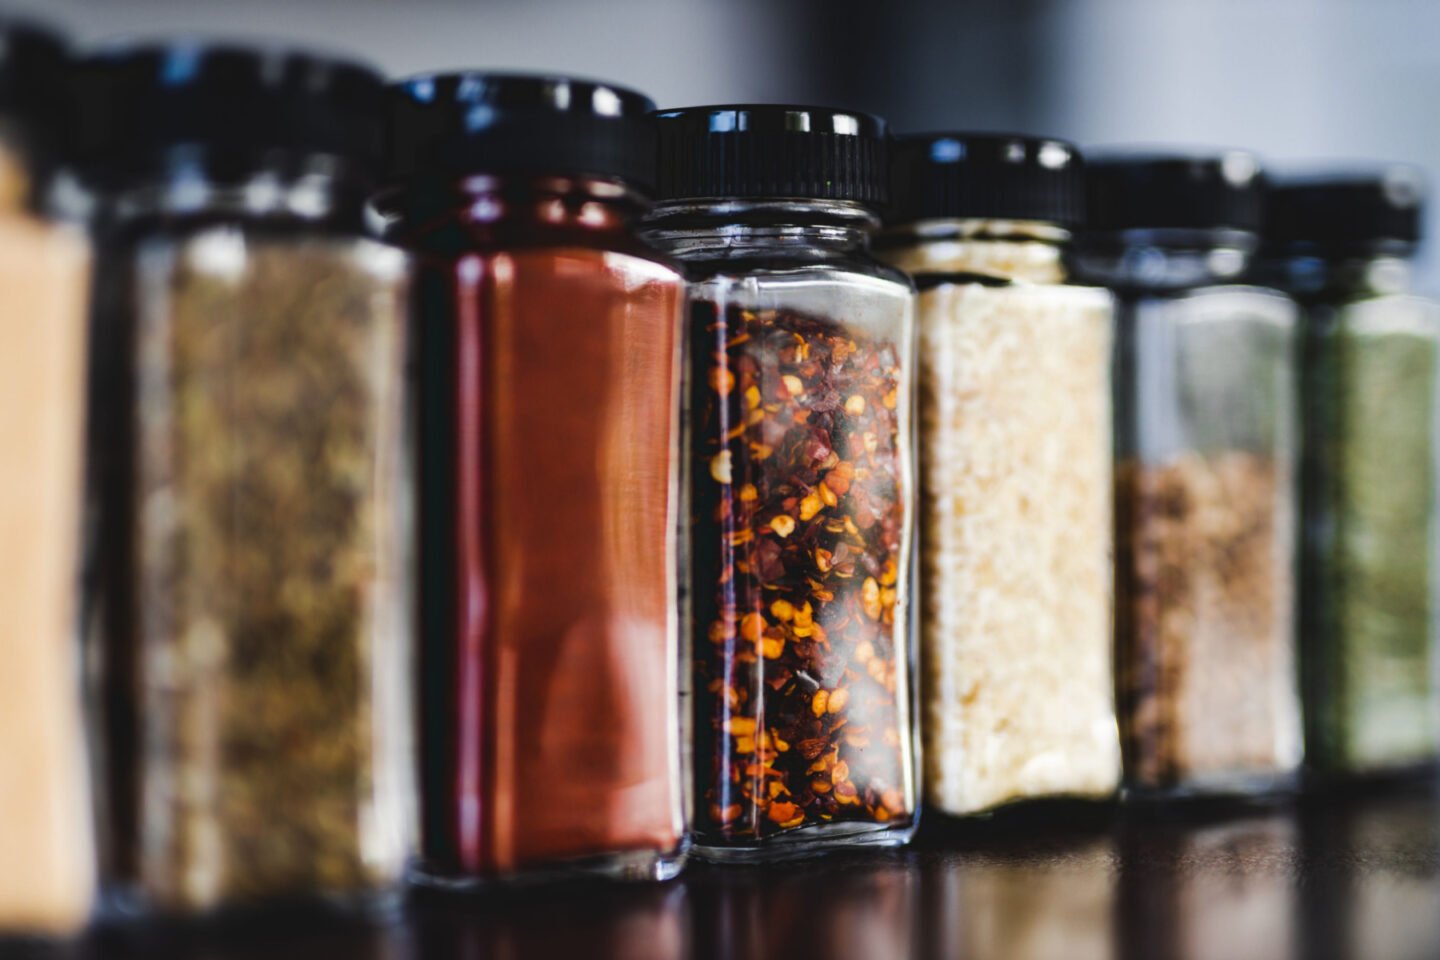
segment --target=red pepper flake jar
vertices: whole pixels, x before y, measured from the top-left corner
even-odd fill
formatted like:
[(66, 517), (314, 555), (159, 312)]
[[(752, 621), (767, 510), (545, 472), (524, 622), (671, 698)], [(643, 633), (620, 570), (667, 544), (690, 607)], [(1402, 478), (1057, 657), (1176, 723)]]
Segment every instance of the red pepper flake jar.
[(633, 229), (654, 176), (652, 102), (621, 88), (561, 78), (463, 73), (412, 78), (393, 88), (392, 187), (380, 198), (396, 239), (417, 258), (413, 314), (418, 383), (418, 521), (423, 784), (420, 880), (447, 887), (526, 875), (580, 872), (659, 880), (679, 872), (685, 840), (681, 750), (676, 576), (678, 388), (684, 281), (677, 268), (639, 241)]
[(788, 106), (715, 106), (660, 112), (659, 117), (661, 200), (649, 219), (647, 237), (688, 264), (692, 279), (684, 438), (690, 537), (686, 554), (693, 705), (694, 835), (698, 852), (717, 861), (774, 858), (848, 844), (898, 845), (909, 839), (917, 821), (911, 605), (913, 287), (905, 276), (871, 257), (868, 248), (885, 187), (884, 126), (878, 118), (851, 112)]

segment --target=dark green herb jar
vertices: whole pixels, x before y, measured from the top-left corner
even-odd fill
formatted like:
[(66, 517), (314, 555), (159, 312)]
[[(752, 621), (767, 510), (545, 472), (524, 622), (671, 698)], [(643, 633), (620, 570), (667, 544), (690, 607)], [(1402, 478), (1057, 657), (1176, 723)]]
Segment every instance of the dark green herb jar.
[(1307, 760), (1312, 769), (1333, 773), (1382, 772), (1430, 763), (1440, 749), (1440, 710), (1435, 673), (1434, 640), (1437, 606), (1437, 458), (1440, 454), (1437, 378), (1440, 373), (1440, 305), (1410, 293), (1410, 260), (1418, 241), (1423, 184), (1416, 170), (1394, 167), (1377, 171), (1276, 180), (1267, 191), (1268, 251), (1261, 267), (1268, 281), (1287, 290), (1304, 308), (1303, 389), (1304, 433), (1300, 623)]

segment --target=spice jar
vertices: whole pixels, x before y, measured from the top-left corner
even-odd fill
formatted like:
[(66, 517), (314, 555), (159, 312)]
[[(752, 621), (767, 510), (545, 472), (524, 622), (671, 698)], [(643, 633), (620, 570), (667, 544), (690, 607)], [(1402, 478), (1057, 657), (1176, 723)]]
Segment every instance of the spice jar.
[(86, 332), (88, 249), (81, 235), (54, 221), (45, 202), (65, 119), (66, 52), (60, 40), (46, 31), (0, 19), (0, 543), (5, 547), (0, 563), (0, 815), (0, 935), (70, 934), (86, 921), (93, 897), (95, 862), (86, 752), (82, 732), (81, 685), (77, 630)]
[(916, 824), (911, 588), (913, 288), (904, 275), (872, 258), (867, 249), (886, 186), (883, 123), (862, 113), (789, 106), (712, 106), (658, 113), (661, 199), (648, 222), (648, 237), (686, 263), (692, 279), (683, 442), (688, 519), (686, 613), (692, 659), (693, 820), (697, 849), (709, 858), (737, 860), (802, 853), (838, 844), (903, 844)]
[(88, 175), (103, 197), (97, 349), (107, 766), (112, 878), (144, 907), (182, 913), (314, 897), (357, 905), (374, 902), (399, 881), (409, 849), (411, 792), (404, 458), (404, 256), (366, 237), (363, 202), (378, 164), (382, 82), (368, 68), (298, 52), (180, 43), (99, 53), (86, 67)]
[(1295, 305), (1279, 292), (1239, 283), (1254, 248), (1260, 213), (1259, 167), (1253, 155), (1237, 151), (1211, 156), (1120, 156), (1088, 163), (1090, 231), (1079, 251), (1078, 271), (1086, 280), (1112, 287), (1119, 299), (1116, 359), (1116, 537), (1117, 697), (1127, 783), (1135, 789), (1247, 793), (1290, 779), (1301, 757), (1293, 621), (1296, 503)]
[(681, 867), (685, 838), (681, 764), (676, 544), (679, 342), (685, 283), (678, 270), (637, 239), (634, 227), (653, 185), (654, 138), (649, 99), (618, 87), (563, 78), (466, 73), (413, 78), (393, 89), (391, 183), (381, 200), (395, 235), (418, 258), (413, 317), (419, 378), (419, 522), (424, 804), (422, 881), (445, 885), (550, 873), (589, 872), (626, 878), (668, 878)]
[(1296, 297), (1304, 313), (1303, 407), (1304, 431), (1300, 618), (1307, 763), (1318, 770), (1335, 773), (1380, 771), (1428, 763), (1440, 749), (1440, 693), (1437, 689), (1434, 646), (1437, 615), (1437, 464), (1440, 460), (1440, 305), (1410, 293), (1410, 260), (1418, 243), (1423, 183), (1412, 168), (1394, 167), (1373, 172), (1319, 173), (1272, 181), (1267, 191), (1266, 246), (1259, 274)]
[(1068, 284), (1064, 255), (1082, 212), (1085, 187), (1079, 154), (1069, 144), (1047, 139), (956, 134), (897, 138), (892, 144), (892, 192), (882, 256), (914, 277), (919, 287), (920, 375), (919, 387), (922, 691), (926, 800), (952, 815), (972, 814), (1012, 800), (1053, 796), (1104, 797), (1114, 792), (1121, 772), (1113, 690), (1111, 602), (1112, 585), (1111, 300), (1106, 291)]

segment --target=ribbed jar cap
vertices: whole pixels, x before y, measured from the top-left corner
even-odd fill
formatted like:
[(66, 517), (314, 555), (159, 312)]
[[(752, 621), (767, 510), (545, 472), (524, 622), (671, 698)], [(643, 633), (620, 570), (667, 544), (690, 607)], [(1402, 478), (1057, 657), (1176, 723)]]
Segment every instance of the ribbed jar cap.
[(1388, 244), (1404, 247), (1419, 243), (1427, 190), (1423, 172), (1414, 166), (1400, 165), (1276, 176), (1267, 179), (1265, 194), (1265, 246), (1277, 250), (1310, 247), (1320, 251), (1359, 252)]
[(383, 81), (377, 72), (362, 63), (292, 48), (253, 47), (220, 41), (191, 40), (110, 47), (86, 59), (80, 67), (82, 166), (89, 177), (103, 183), (120, 183), (165, 171), (178, 160), (203, 166), (218, 175), (239, 175), (280, 158), (298, 161), (315, 156), (337, 158), (369, 178), (375, 176), (380, 160)]
[(890, 202), (886, 211), (886, 222), (897, 223), (949, 218), (1036, 221), (1071, 227), (1084, 222), (1085, 182), (1081, 156), (1075, 145), (1055, 139), (1013, 135), (954, 132), (896, 136), (891, 142)]
[(860, 112), (821, 107), (772, 104), (730, 104), (663, 110), (656, 113), (659, 148), (659, 199), (756, 198), (835, 199), (881, 206), (888, 196), (886, 126), (880, 118)]
[(591, 176), (617, 178), (646, 194), (654, 187), (655, 148), (652, 100), (637, 92), (603, 82), (561, 76), (462, 72), (411, 77), (391, 87), (387, 152), (387, 181), (393, 184), (424, 177), (452, 178), (484, 173)]
[(1228, 229), (1250, 232), (1259, 231), (1262, 219), (1261, 164), (1254, 153), (1232, 150), (1206, 154), (1152, 153), (1090, 154), (1086, 163), (1088, 228), (1100, 231), (1140, 229)]

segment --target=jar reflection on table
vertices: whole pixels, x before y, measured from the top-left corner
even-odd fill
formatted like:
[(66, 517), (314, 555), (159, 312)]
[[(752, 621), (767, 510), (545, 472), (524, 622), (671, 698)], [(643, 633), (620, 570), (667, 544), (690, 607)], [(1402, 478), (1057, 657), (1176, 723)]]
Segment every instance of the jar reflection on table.
[(496, 958), (584, 957), (588, 960), (686, 960), (693, 956), (710, 956), (692, 943), (690, 893), (685, 883), (649, 884), (603, 884), (586, 882), (551, 884), (542, 897), (522, 888), (491, 890), (485, 900), (458, 900), (452, 897), (417, 897), (410, 912), (409, 930), (413, 960), (490, 960)]
[(972, 960), (1049, 960), (1059, 956), (1076, 960), (1111, 960), (1119, 946), (1115, 928), (1117, 921), (1114, 841), (1110, 837), (1083, 832), (1075, 837), (983, 839), (971, 849), (928, 855), (921, 871), (925, 940), (936, 956), (963, 957)]
[(1297, 921), (1299, 834), (1291, 812), (1283, 811), (1216, 816), (1193, 812), (1188, 822), (1154, 820), (1125, 824), (1117, 837), (1119, 860), (1117, 907), (1120, 960), (1148, 960), (1159, 957), (1193, 960), (1223, 957), (1287, 958), (1303, 956)]
[(813, 956), (836, 960), (898, 960), (922, 955), (918, 930), (920, 879), (914, 866), (901, 854), (881, 853), (870, 856), (820, 862), (802, 861), (787, 865), (783, 871), (716, 869), (694, 872), (685, 880), (690, 890), (695, 960), (723, 960), (734, 956), (772, 960)]
[(1433, 777), (1391, 782), (1381, 795), (1372, 790), (1312, 797), (1300, 809), (1301, 836), (1308, 880), (1300, 889), (1305, 920), (1303, 946), (1305, 955), (1357, 960), (1379, 957), (1430, 957), (1440, 951), (1440, 872), (1435, 865), (1440, 852), (1440, 798)]

